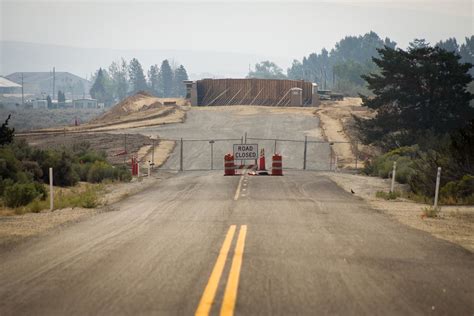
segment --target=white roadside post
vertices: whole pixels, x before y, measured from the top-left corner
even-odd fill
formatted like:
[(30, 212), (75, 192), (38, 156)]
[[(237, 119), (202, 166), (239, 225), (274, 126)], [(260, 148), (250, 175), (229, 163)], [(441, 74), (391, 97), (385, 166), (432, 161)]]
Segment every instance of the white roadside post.
[(137, 177), (139, 180), (140, 176), (140, 165), (138, 159), (137, 160)]
[(438, 205), (439, 188), (440, 182), (441, 167), (438, 167), (437, 171), (436, 184), (435, 191), (434, 208), (436, 209)]
[(393, 166), (392, 177), (391, 181), (391, 185), (390, 192), (393, 193), (394, 191), (395, 180), (396, 174), (396, 161), (394, 161)]
[(50, 210), (53, 211), (54, 207), (54, 200), (53, 183), (53, 168), (49, 168), (49, 173), (50, 191)]

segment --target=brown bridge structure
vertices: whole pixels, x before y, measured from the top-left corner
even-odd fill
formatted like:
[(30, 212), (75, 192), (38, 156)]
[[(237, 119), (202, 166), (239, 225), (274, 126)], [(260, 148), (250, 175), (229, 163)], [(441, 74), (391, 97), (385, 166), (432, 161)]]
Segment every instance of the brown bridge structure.
[(185, 81), (187, 89), (187, 98), (189, 98), (193, 106), (234, 105), (255, 105), (278, 106), (316, 106), (319, 102), (317, 91), (317, 84), (302, 80), (268, 79), (244, 78), (246, 79), (205, 79), (194, 81)]

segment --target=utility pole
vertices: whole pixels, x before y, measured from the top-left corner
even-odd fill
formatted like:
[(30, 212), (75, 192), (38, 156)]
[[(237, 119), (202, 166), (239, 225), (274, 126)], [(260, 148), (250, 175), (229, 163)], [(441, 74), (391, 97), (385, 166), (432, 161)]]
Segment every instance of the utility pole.
[(22, 96), (22, 106), (24, 106), (24, 77), (22, 72), (21, 75), (21, 84), (22, 88), (21, 86)]
[(53, 67), (53, 87), (52, 100), (54, 100), (55, 96), (55, 67)]

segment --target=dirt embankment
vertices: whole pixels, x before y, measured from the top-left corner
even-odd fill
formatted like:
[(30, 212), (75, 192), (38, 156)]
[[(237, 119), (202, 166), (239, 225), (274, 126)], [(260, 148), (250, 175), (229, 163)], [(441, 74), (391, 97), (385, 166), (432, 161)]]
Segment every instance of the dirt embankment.
[(140, 92), (123, 100), (108, 110), (102, 115), (85, 124), (77, 126), (68, 126), (57, 128), (49, 128), (27, 132), (28, 135), (35, 134), (62, 133), (102, 132), (123, 129), (184, 122), (185, 114), (189, 107), (186, 100), (181, 98), (157, 98), (145, 92)]
[(362, 145), (358, 140), (355, 129), (353, 115), (358, 117), (365, 118), (373, 117), (374, 112), (366, 107), (361, 106), (361, 98), (346, 98), (342, 101), (323, 101), (316, 113), (320, 120), (322, 131), (328, 141), (334, 142), (333, 149), (338, 158), (338, 164), (340, 168), (356, 168), (356, 154), (357, 156), (357, 168), (362, 167), (365, 159), (378, 153), (377, 149), (369, 146)]

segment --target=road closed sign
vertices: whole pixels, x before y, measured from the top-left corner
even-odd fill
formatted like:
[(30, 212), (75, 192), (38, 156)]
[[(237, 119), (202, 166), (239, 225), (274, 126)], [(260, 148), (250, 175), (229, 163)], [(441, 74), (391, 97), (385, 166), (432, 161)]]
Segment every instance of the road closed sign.
[(256, 144), (235, 144), (233, 145), (233, 149), (234, 159), (237, 160), (254, 160), (258, 159), (258, 145)]

